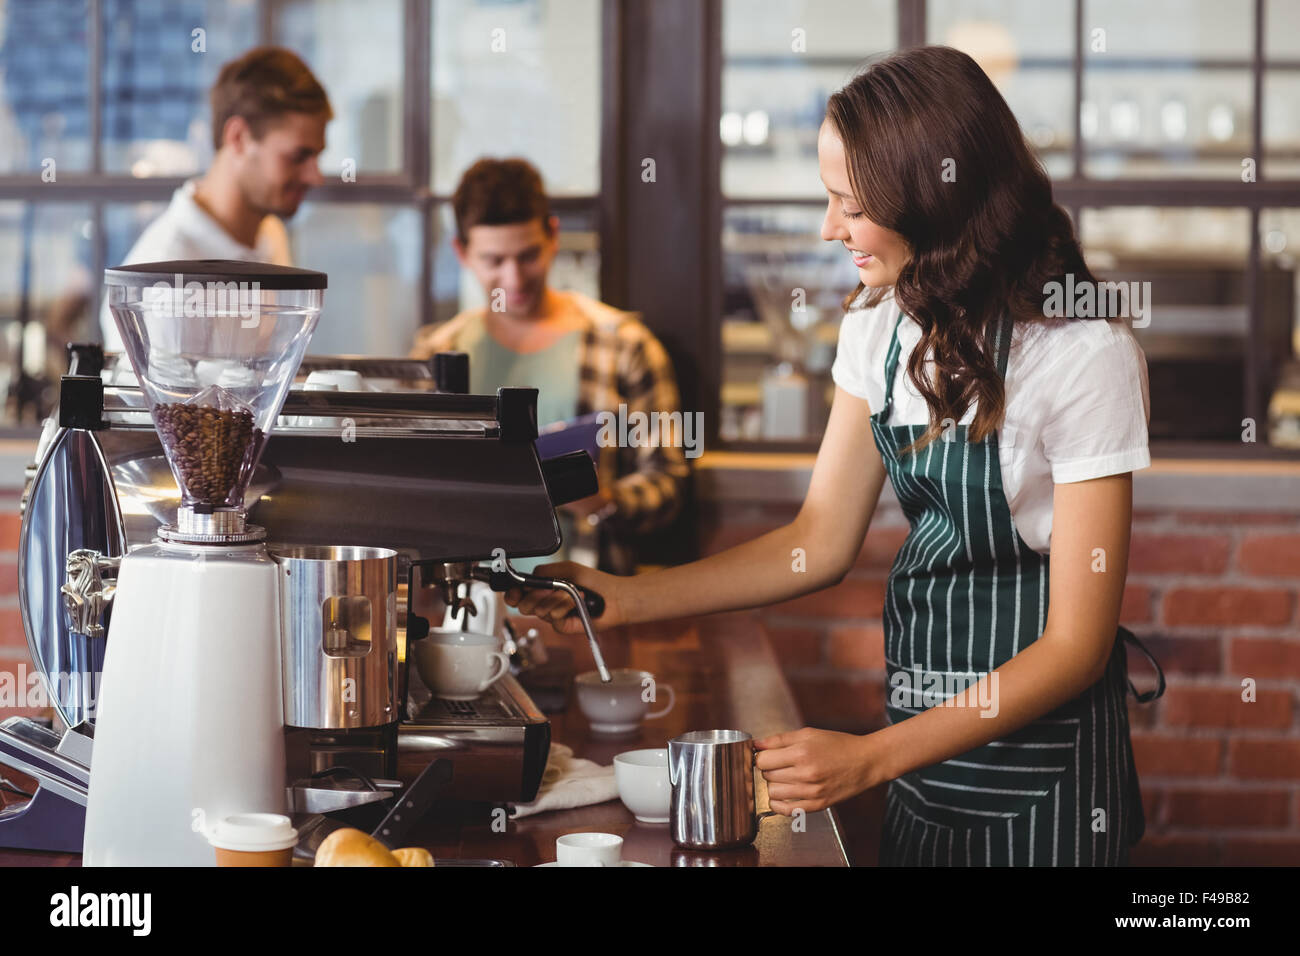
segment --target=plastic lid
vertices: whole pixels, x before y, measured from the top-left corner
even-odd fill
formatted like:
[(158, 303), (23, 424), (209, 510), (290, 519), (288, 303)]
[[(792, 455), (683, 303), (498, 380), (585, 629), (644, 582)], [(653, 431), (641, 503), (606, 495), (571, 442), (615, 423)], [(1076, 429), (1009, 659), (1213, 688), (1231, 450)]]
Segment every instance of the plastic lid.
[(151, 285), (161, 280), (174, 281), (177, 274), (181, 275), (181, 285), (190, 282), (232, 282), (257, 283), (262, 290), (322, 290), (327, 288), (327, 276), (323, 272), (251, 261), (216, 259), (178, 260), (115, 266), (104, 271), (105, 285), (134, 287)]
[(212, 827), (207, 834), (209, 843), (215, 847), (228, 850), (254, 852), (281, 850), (295, 846), (298, 841), (298, 833), (287, 816), (269, 813), (249, 813), (227, 816)]

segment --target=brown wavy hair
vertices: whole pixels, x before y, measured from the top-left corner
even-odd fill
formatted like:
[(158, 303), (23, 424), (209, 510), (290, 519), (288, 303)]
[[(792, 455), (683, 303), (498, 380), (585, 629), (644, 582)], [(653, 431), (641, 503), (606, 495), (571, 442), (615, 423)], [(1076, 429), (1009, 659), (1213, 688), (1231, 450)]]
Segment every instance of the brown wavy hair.
[[(908, 362), (908, 374), (931, 410), (929, 429), (903, 452), (916, 451), (943, 434), (943, 420), (960, 421), (973, 402), (978, 407), (968, 435), (979, 442), (1002, 423), (1006, 398), (992, 343), (997, 322), (1009, 310), (1016, 321), (1042, 320), (1044, 285), (1072, 273), (1076, 282), (1097, 281), (1086, 266), (1069, 217), (1053, 199), (1049, 176), (1033, 153), (1006, 102), (972, 57), (946, 46), (922, 46), (894, 53), (867, 66), (829, 99), (826, 114), (845, 151), (853, 196), (873, 223), (900, 234), (913, 251), (892, 288), (901, 309), (921, 326), (922, 335)], [(890, 287), (867, 288), (861, 283), (845, 300), (845, 308), (876, 305), (889, 295)], [(926, 380), (924, 359), (933, 350), (935, 381)]]

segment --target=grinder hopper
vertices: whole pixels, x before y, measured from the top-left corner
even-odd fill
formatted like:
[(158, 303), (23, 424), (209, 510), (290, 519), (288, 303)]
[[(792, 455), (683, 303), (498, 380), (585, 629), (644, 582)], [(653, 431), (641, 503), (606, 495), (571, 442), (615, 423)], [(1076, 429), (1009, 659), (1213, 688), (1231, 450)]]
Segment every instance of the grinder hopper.
[(122, 266), (105, 271), (109, 305), (133, 368), (149, 405), (160, 440), (182, 496), (176, 527), (163, 530), (190, 540), (205, 540), (208, 536), (244, 533), (244, 493), (305, 352), (320, 313), (326, 276), (320, 272), (256, 263), (221, 260), (193, 260)]

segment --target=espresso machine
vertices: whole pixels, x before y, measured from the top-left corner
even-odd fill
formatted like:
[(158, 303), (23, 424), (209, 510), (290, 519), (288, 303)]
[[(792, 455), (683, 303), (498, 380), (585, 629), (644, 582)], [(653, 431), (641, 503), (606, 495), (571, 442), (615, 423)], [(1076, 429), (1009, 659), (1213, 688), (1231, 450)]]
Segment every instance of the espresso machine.
[[(402, 661), (402, 649), (429, 633), (429, 621), (414, 611), (432, 595), (469, 627), (474, 588), (559, 587), (573, 595), (601, 672), (606, 670), (589, 620), (602, 609), (599, 597), (565, 582), (518, 573), (509, 560), (553, 553), (561, 542), (554, 507), (596, 491), (595, 467), (583, 452), (540, 461), (536, 449), (536, 390), (505, 387), (492, 396), (468, 395), (466, 357), (445, 354), (428, 361), (305, 355), (327, 280), (321, 272), (206, 260), (123, 267), (106, 272), (111, 309), (123, 335), (131, 370), (103, 374), (85, 351), (63, 379), (57, 429), (45, 436), (25, 496), (19, 559), (22, 615), (33, 660), (45, 679), (56, 714), (54, 729), (23, 717), (0, 723), (0, 763), (31, 775), (40, 783), (31, 801), (0, 813), (0, 846), (83, 851), (86, 865), (212, 864), (204, 830), (226, 813), (259, 811), (291, 813), (297, 822), (370, 804), (390, 805), (436, 761), (448, 762), (439, 797), (496, 802), (532, 800), (549, 753), (550, 724), (514, 676), (507, 675), (476, 701), (443, 700), (430, 692)], [(363, 387), (310, 386), (319, 373)]]

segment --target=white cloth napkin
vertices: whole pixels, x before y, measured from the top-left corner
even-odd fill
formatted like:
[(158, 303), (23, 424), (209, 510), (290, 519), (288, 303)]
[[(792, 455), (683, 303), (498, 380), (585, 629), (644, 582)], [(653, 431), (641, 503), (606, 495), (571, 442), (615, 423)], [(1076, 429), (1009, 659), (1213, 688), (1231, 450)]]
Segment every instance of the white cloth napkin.
[(572, 749), (562, 744), (552, 743), (537, 798), (530, 803), (511, 803), (512, 818), (519, 818), (543, 812), (591, 805), (617, 798), (618, 794), (613, 765), (603, 766), (589, 760), (574, 757)]

